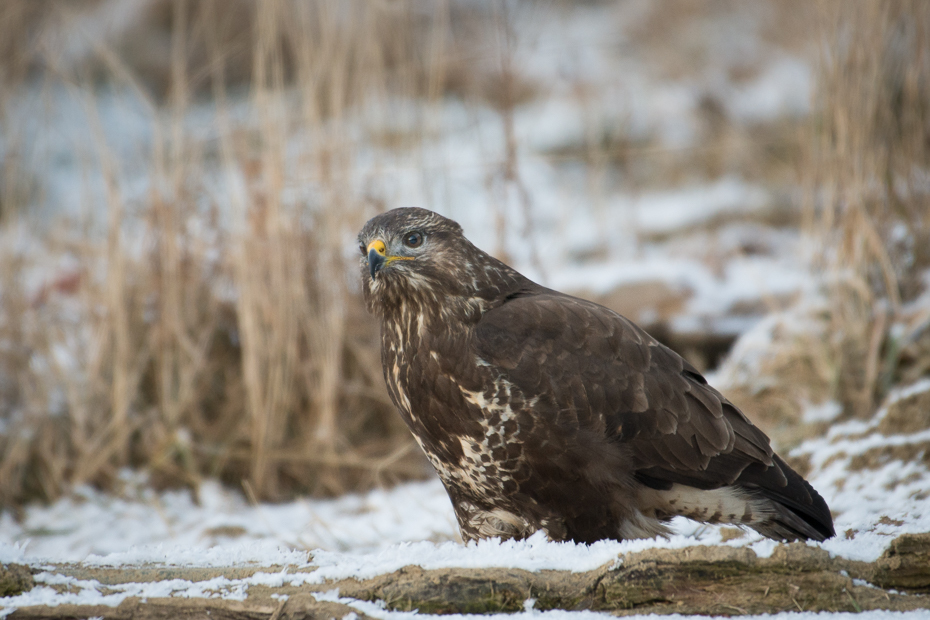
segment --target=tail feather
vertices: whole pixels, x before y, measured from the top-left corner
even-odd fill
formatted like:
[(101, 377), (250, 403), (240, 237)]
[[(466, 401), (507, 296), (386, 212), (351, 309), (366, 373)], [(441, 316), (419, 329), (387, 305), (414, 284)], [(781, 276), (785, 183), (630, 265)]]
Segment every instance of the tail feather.
[(743, 488), (752, 496), (766, 503), (769, 508), (769, 518), (762, 522), (749, 525), (765, 536), (790, 540), (808, 539), (822, 541), (835, 536), (835, 531), (832, 516), (825, 501), (811, 485), (792, 469), (776, 454), (773, 459), (774, 463), (786, 480), (785, 484), (772, 484), (774, 476), (769, 475), (770, 468), (747, 468), (737, 481), (737, 485)]
[(770, 538), (787, 541), (808, 540), (822, 541), (835, 535), (832, 517), (825, 501), (805, 480), (776, 455), (773, 455), (773, 465), (754, 463), (743, 470), (732, 483), (714, 488), (690, 483), (691, 479), (676, 473), (652, 469), (648, 475), (639, 472), (637, 478), (644, 486), (641, 496), (644, 502), (660, 519), (676, 515), (707, 523), (728, 523), (749, 527)]

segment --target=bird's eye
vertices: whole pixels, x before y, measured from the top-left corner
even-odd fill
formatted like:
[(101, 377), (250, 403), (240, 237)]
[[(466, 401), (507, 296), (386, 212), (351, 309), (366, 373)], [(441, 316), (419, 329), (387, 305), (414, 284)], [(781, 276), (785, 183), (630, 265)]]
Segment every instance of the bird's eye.
[(365, 244), (360, 244), (359, 247), (362, 257), (367, 255), (366, 248)]
[(419, 232), (410, 232), (405, 236), (403, 241), (406, 246), (410, 248), (415, 248), (421, 245), (424, 239), (423, 235)]

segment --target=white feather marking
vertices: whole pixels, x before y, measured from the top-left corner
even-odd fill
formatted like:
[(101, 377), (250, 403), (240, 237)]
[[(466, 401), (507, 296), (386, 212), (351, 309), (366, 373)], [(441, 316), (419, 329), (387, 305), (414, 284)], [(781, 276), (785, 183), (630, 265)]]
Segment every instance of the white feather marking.
[(642, 489), (640, 495), (643, 505), (651, 507), (655, 512), (667, 515), (680, 515), (700, 522), (744, 524), (765, 521), (771, 514), (763, 501), (755, 500), (736, 487), (725, 487), (709, 490), (703, 490), (675, 483), (669, 490)]

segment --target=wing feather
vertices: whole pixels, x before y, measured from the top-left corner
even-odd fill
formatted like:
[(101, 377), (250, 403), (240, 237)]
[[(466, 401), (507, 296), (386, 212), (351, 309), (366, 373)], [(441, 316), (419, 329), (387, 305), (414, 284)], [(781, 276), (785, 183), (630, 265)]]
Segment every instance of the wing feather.
[(832, 521), (825, 503), (810, 486), (774, 454), (768, 437), (705, 380), (695, 368), (624, 317), (596, 304), (541, 288), (513, 298), (483, 316), (474, 333), (481, 358), (507, 371), (507, 378), (523, 392), (525, 397), (550, 404), (550, 411), (538, 406), (533, 415), (550, 416), (563, 432), (600, 433), (625, 456), (619, 462), (630, 464), (627, 476), (654, 488), (665, 489), (676, 483), (707, 490), (736, 484), (749, 492), (774, 501), (780, 516), (765, 527), (778, 536), (794, 533), (821, 539), (832, 534)]
[[(475, 332), (479, 352), (486, 361), (508, 371), (508, 378), (530, 398), (545, 393), (560, 411), (573, 411), (571, 418), (581, 428), (605, 427), (608, 436), (631, 453), (635, 470), (649, 470), (651, 476), (693, 480), (705, 489), (731, 484), (750, 464), (773, 467), (773, 452), (767, 437), (717, 391), (707, 385), (695, 368), (626, 319), (602, 306), (557, 293), (547, 291), (515, 298), (485, 314)], [(568, 419), (559, 414), (560, 423)]]

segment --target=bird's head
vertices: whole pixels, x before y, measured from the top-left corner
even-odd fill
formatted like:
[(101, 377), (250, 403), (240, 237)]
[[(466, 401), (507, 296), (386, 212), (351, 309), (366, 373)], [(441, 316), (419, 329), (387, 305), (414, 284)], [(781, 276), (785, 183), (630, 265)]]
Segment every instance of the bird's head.
[(449, 280), (460, 267), (455, 264), (462, 261), (451, 255), (464, 256), (462, 242), (466, 242), (460, 224), (428, 210), (416, 208), (398, 208), (375, 217), (365, 224), (358, 236), (359, 243), (361, 274), (366, 293), (374, 297), (388, 297), (409, 296), (417, 291), (425, 292), (438, 286), (440, 280)]
[(362, 266), (372, 281), (380, 283), (396, 278), (414, 276), (428, 269), (437, 259), (436, 254), (449, 247), (456, 238), (463, 239), (460, 224), (433, 212), (418, 208), (398, 208), (375, 217), (368, 221), (358, 235), (359, 247), (362, 257)]
[(430, 303), (437, 307), (442, 307), (453, 298), (468, 298), (483, 295), (484, 282), (489, 279), (489, 271), (499, 272), (508, 268), (471, 244), (463, 235), (461, 226), (454, 221), (428, 210), (417, 208), (398, 208), (377, 216), (368, 221), (359, 233), (360, 267), (365, 296), (370, 308), (381, 314), (390, 306), (398, 306), (405, 303)]

